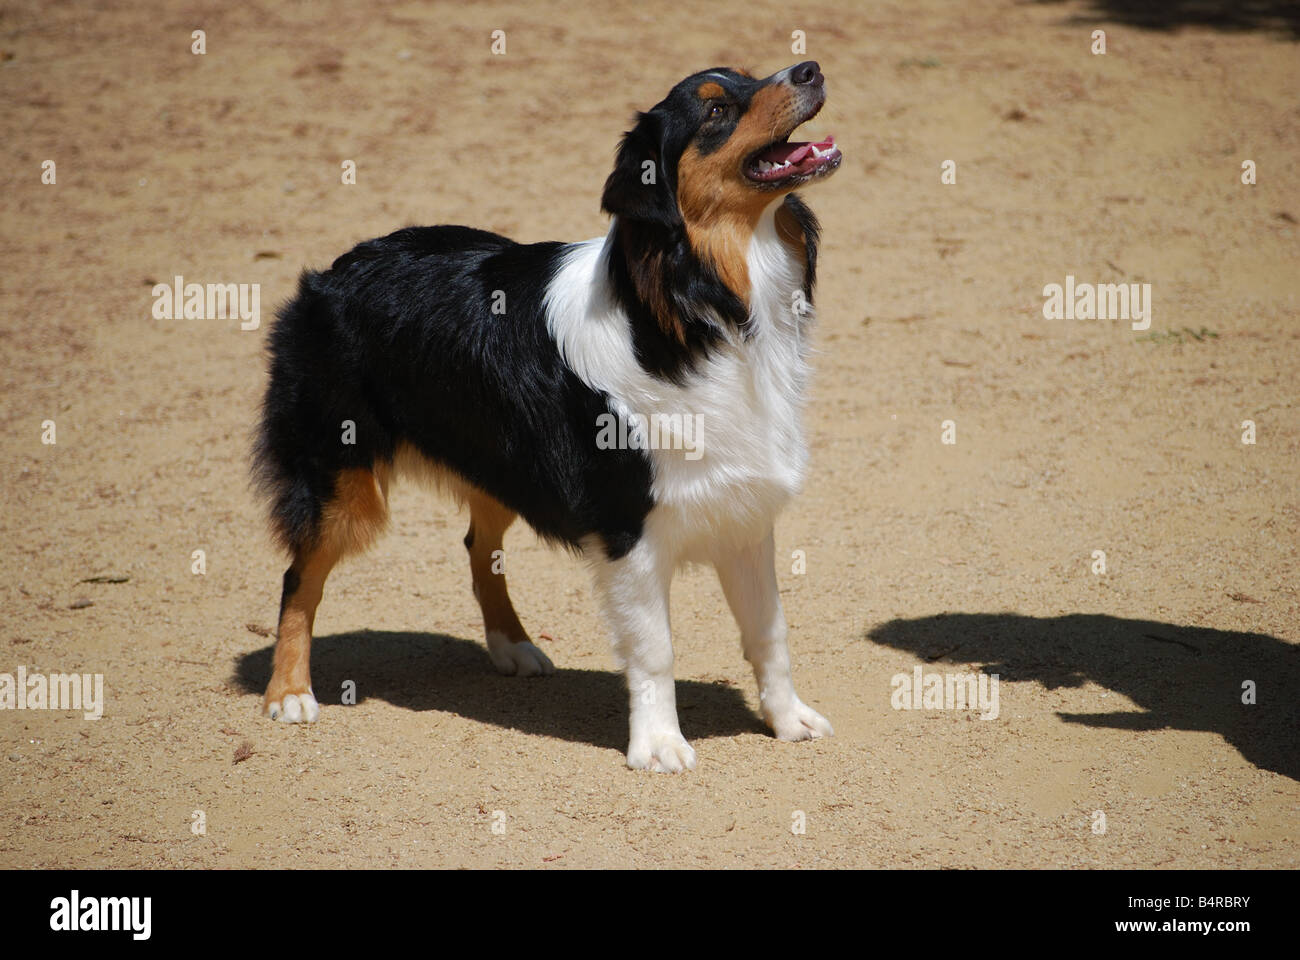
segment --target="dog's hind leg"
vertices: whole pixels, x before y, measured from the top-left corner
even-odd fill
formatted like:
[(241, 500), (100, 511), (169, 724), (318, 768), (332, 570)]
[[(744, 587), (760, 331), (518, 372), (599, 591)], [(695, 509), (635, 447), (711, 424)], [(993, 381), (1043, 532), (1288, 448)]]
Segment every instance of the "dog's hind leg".
[(310, 544), (296, 548), (293, 563), (284, 576), (278, 636), (273, 663), (273, 672), (264, 697), (263, 713), (271, 718), (291, 723), (316, 721), (320, 709), (313, 692), (310, 674), (310, 650), (314, 619), (327, 576), (341, 557), (362, 551), (372, 543), (387, 521), (387, 468), (343, 470), (336, 477), (333, 498), (323, 507), (319, 531)]
[(504, 567), (503, 536), (518, 515), (485, 492), (473, 489), (464, 493), (471, 515), (469, 528), (464, 540), (470, 559), (474, 593), (482, 611), (486, 640), (491, 660), (498, 671), (505, 675), (531, 676), (554, 673), (554, 667), (548, 657), (530, 641), (516, 614), (507, 591)]
[(263, 713), (271, 719), (294, 723), (315, 721), (320, 713), (311, 684), (309, 659), (314, 616), (322, 595), (324, 582), (338, 558), (322, 549), (298, 555), (284, 575), (278, 636), (274, 654), (273, 674), (264, 696)]

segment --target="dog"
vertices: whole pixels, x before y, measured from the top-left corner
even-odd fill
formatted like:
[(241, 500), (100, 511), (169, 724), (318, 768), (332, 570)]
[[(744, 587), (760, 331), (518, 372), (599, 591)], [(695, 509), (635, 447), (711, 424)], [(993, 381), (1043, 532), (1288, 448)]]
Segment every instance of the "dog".
[(470, 508), (466, 547), (491, 661), (501, 673), (523, 677), (554, 673), (552, 662), (523, 629), (493, 558), (518, 515), (544, 540), (570, 549), (587, 561), (630, 697), (628, 767), (673, 772), (695, 768), (697, 755), (680, 733), (675, 701), (668, 590), (676, 568), (694, 562), (714, 565), (757, 681), (762, 715), (779, 739), (794, 741), (831, 735), (833, 727), (795, 694), (774, 560), (773, 518), (800, 487), (809, 457), (801, 429), (820, 224), (794, 190), (833, 174), (843, 158), (833, 139), (791, 143), (789, 136), (822, 109), (827, 89), (818, 64), (808, 60), (761, 79), (741, 70), (719, 67), (687, 77), (624, 134), (600, 201), (611, 218), (607, 235), (582, 243), (522, 243), (466, 226), (410, 227), (354, 247), (324, 272), (306, 272), (268, 335), (269, 378), (255, 444), (254, 474), (270, 506), (272, 533), (293, 559), (284, 575), (277, 642), (262, 712), (281, 722), (311, 722), (320, 716), (308, 668), (313, 622), (327, 576), (341, 558), (368, 549), (387, 523), (389, 487), (401, 475), (432, 482)]

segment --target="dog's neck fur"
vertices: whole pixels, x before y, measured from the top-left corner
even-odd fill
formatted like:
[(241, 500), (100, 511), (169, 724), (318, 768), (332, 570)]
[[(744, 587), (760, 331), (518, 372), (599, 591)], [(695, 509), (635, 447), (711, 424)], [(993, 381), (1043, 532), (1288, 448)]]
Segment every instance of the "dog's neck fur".
[[(810, 211), (795, 196), (774, 198), (741, 235), (726, 231), (716, 244), (711, 233), (615, 217), (602, 251), (613, 296), (627, 313), (639, 362), (654, 375), (678, 383), (712, 349), (738, 332), (751, 335), (750, 324), (765, 316), (779, 325), (804, 319), (811, 311), (818, 226)], [(774, 284), (787, 286), (793, 276), (794, 288), (785, 299), (786, 310), (773, 309)], [(719, 242), (725, 250), (726, 264), (716, 262)], [(803, 291), (796, 303), (794, 290)]]

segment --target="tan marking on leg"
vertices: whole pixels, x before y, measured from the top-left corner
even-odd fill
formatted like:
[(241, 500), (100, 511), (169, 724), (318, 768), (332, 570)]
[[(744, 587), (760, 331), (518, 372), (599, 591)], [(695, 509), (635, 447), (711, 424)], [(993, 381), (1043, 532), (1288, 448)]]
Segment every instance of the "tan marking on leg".
[(351, 469), (340, 471), (336, 478), (334, 495), (322, 512), (320, 543), (323, 547), (335, 549), (339, 557), (364, 552), (377, 538), (386, 526), (388, 518), (388, 485), (391, 468), (388, 464), (377, 464), (373, 470)]
[[(515, 643), (528, 641), (529, 637), (520, 623), (507, 591), (504, 569), (498, 562), (502, 555), (493, 553), (502, 550), (504, 533), (517, 517), (516, 513), (486, 493), (469, 487), (465, 492), (465, 499), (470, 508), (471, 518), (466, 544), (469, 552), (474, 592), (483, 614), (485, 633), (499, 632)], [(492, 571), (496, 563), (498, 572)]]
[(465, 501), (461, 489), (464, 485), (464, 481), (447, 467), (427, 458), (415, 446), (402, 442), (395, 450), (392, 467), (392, 474), (399, 479), (414, 481), (420, 485), (438, 492), (452, 495), (460, 502)]
[[(267, 712), (273, 703), (283, 704), (285, 696), (306, 694), (311, 690), (310, 665), (310, 649), (315, 613), (322, 596), (325, 581), (339, 554), (327, 548), (319, 548), (296, 558), (286, 577), (286, 589), (283, 596), (278, 635), (273, 662), (273, 673), (264, 697), (263, 712)], [(288, 582), (296, 577), (296, 583)]]
[(336, 476), (334, 497), (323, 507), (319, 536), (312, 546), (298, 552), (287, 575), (281, 602), (278, 638), (274, 655), (272, 677), (264, 697), (264, 712), (274, 703), (283, 703), (285, 696), (310, 693), (310, 650), (315, 613), (322, 597), (325, 580), (336, 563), (345, 555), (362, 552), (373, 543), (388, 521), (387, 494), (391, 466), (378, 463), (374, 469), (350, 469), (342, 471)]
[[(492, 662), (500, 673), (529, 676), (554, 672), (554, 667), (543, 652), (533, 647), (515, 612), (507, 591), (504, 567), (499, 564), (505, 531), (517, 517), (516, 513), (451, 469), (427, 458), (411, 445), (401, 445), (395, 453), (394, 468), (398, 475), (415, 477), (449, 495), (470, 508), (471, 518), (465, 541), (470, 557), (474, 592), (483, 614), (485, 639)], [(529, 649), (520, 648), (525, 643)], [(493, 572), (494, 564), (499, 572)]]

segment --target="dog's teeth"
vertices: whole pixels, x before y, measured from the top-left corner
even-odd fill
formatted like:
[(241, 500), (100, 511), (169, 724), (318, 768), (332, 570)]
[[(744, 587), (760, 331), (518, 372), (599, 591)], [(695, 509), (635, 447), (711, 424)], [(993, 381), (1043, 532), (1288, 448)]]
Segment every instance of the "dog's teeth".
[(814, 158), (819, 158), (824, 155), (815, 144), (811, 148)]
[(760, 160), (758, 163), (758, 170), (762, 173), (767, 173), (773, 168), (773, 164), (764, 160)]

